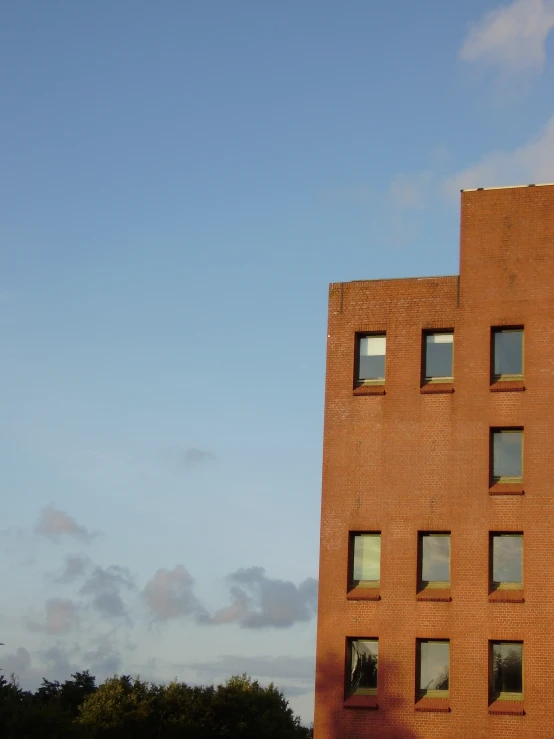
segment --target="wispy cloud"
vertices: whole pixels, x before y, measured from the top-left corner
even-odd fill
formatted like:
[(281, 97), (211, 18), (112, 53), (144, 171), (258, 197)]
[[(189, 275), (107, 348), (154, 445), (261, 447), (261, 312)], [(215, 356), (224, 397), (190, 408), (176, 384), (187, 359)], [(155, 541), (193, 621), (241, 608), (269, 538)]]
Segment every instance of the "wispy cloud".
[[(30, 652), (25, 647), (18, 647), (14, 652), (6, 651), (2, 652), (0, 665), (2, 673), (6, 676), (14, 674), (16, 678), (26, 689), (35, 690), (40, 685), (43, 675), (48, 674), (49, 678), (54, 680), (65, 677), (65, 673), (51, 670), (47, 673), (44, 666), (35, 666)], [(51, 663), (47, 663), (50, 668), (54, 665)]]
[(223, 655), (215, 660), (191, 663), (186, 666), (211, 679), (236, 674), (247, 673), (254, 676), (275, 679), (296, 679), (313, 681), (315, 669), (315, 662), (313, 657), (271, 656), (257, 656)]
[(127, 568), (113, 565), (106, 568), (96, 566), (80, 590), (81, 595), (92, 595), (92, 606), (99, 614), (109, 617), (127, 617), (125, 605), (121, 595), (121, 591), (134, 589), (135, 585), (133, 578)]
[(77, 524), (75, 519), (51, 504), (43, 508), (34, 529), (36, 534), (48, 537), (53, 541), (59, 541), (61, 537), (67, 536), (82, 540), (87, 541), (94, 537), (94, 533), (88, 531), (84, 526)]
[(425, 207), (427, 203), (428, 193), (432, 178), (432, 174), (430, 170), (411, 175), (400, 173), (393, 177), (390, 184), (387, 195), (390, 204), (394, 207), (401, 209), (421, 209)]
[(86, 555), (80, 554), (70, 554), (65, 557), (65, 563), (62, 571), (55, 579), (56, 582), (63, 584), (71, 583), (80, 578), (85, 576), (90, 567), (91, 563), (90, 559)]
[(90, 649), (83, 653), (82, 661), (92, 673), (100, 680), (112, 675), (121, 670), (123, 663), (123, 657), (120, 647), (117, 645), (113, 634), (103, 634), (94, 638)]
[(500, 150), (489, 153), (484, 156), (474, 164), (446, 178), (443, 182), (443, 192), (448, 196), (458, 198), (460, 189), (498, 186), (532, 184), (550, 182), (554, 179), (554, 114), (537, 135), (521, 146), (510, 151)]
[(545, 45), (548, 36), (554, 27), (554, 0), (514, 0), (510, 4), (501, 6), (485, 14), (481, 20), (472, 27), (463, 42), (458, 55), (463, 61), (490, 66), (505, 74), (530, 70), (542, 71), (546, 58)]
[(264, 627), (287, 628), (297, 623), (311, 620), (315, 614), (317, 606), (317, 580), (309, 578), (297, 585), (291, 582), (267, 577), (263, 568), (259, 567), (238, 570), (227, 577), (232, 602), (211, 615), (194, 593), (194, 579), (182, 565), (177, 565), (173, 570), (159, 569), (145, 586), (142, 595), (157, 622), (191, 615), (198, 623), (215, 625), (235, 623), (243, 628), (259, 629)]
[(246, 569), (240, 569), (228, 576), (232, 601), (230, 605), (218, 611), (205, 621), (212, 624), (236, 623), (243, 628), (257, 629), (266, 627), (287, 628), (297, 623), (312, 620), (317, 608), (317, 580), (309, 578), (297, 585), (291, 582), (267, 577), (263, 568), (253, 567)]
[(45, 606), (45, 616), (43, 621), (39, 622), (33, 621), (29, 622), (29, 628), (34, 631), (40, 631), (50, 635), (58, 635), (68, 633), (78, 626), (79, 620), (79, 610), (76, 604), (67, 599), (57, 598), (53, 598), (46, 601)]
[(190, 468), (197, 467), (201, 465), (215, 460), (216, 456), (213, 451), (194, 447), (188, 447), (183, 450), (182, 457), (185, 467)]
[(204, 610), (194, 593), (194, 579), (182, 565), (177, 565), (173, 570), (159, 569), (145, 586), (142, 594), (156, 621), (166, 621), (174, 618), (196, 614), (197, 615), (203, 614)]

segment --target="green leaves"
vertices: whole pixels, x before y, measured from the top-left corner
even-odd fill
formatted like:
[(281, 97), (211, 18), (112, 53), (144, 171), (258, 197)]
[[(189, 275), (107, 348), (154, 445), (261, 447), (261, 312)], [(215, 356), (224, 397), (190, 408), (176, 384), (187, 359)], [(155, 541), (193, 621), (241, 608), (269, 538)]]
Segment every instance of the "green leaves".
[(45, 680), (34, 695), (21, 690), (15, 679), (8, 681), (0, 675), (0, 734), (3, 739), (22, 739), (29, 736), (39, 736), (43, 739), (216, 739), (301, 739), (310, 737), (310, 731), (300, 726), (299, 718), (294, 716), (283, 693), (273, 685), (263, 686), (245, 674), (231, 677), (223, 684), (215, 686), (192, 686), (176, 681), (161, 686), (126, 675), (111, 677), (97, 688), (93, 676), (86, 672), (72, 674), (72, 679), (62, 684)]

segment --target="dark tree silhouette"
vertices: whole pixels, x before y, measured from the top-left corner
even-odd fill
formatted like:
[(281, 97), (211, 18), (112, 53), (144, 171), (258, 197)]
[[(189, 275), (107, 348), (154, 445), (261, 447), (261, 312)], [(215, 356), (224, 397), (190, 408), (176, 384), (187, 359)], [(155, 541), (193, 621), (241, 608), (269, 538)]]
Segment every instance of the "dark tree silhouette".
[(0, 675), (0, 739), (218, 739), (308, 739), (311, 735), (309, 729), (301, 726), (284, 696), (274, 685), (263, 686), (246, 675), (236, 676), (217, 686), (192, 686), (174, 681), (168, 685), (152, 684), (127, 675), (115, 676), (97, 687), (93, 676), (86, 671), (73, 674), (71, 679), (62, 683), (45, 679), (34, 694), (21, 689), (15, 677), (9, 680)]

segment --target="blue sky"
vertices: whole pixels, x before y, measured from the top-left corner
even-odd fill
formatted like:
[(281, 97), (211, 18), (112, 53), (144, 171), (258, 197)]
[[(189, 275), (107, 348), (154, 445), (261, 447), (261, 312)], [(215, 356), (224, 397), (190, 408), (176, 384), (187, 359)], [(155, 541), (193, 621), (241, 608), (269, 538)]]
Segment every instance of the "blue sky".
[(216, 681), (243, 670), (284, 687), (295, 709), (309, 721), (312, 705), (327, 287), (331, 281), (458, 272), (459, 188), (554, 181), (554, 0), (476, 1), (462, 3), (389, 1), (223, 2), (34, 2), (5, 4), (0, 11), (0, 164), (0, 306), (2, 409), (0, 457), (4, 497), (0, 536), (2, 668), (30, 686), (89, 667), (101, 679), (116, 671), (138, 673), (151, 680)]

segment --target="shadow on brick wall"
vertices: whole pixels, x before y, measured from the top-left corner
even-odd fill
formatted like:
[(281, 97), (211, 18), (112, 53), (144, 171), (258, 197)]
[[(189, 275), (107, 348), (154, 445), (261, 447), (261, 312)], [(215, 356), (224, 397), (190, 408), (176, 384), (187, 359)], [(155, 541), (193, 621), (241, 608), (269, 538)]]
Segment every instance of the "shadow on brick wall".
[(381, 739), (421, 739), (421, 735), (404, 725), (406, 709), (410, 704), (410, 697), (401, 692), (397, 678), (397, 669), (394, 663), (384, 661), (379, 658), (379, 677), (377, 701), (377, 708), (361, 707), (346, 707), (344, 685), (337, 682), (337, 675), (342, 674), (336, 661), (319, 662), (317, 666), (316, 683), (316, 709), (314, 725), (314, 739), (359, 739), (363, 737), (373, 737)]

